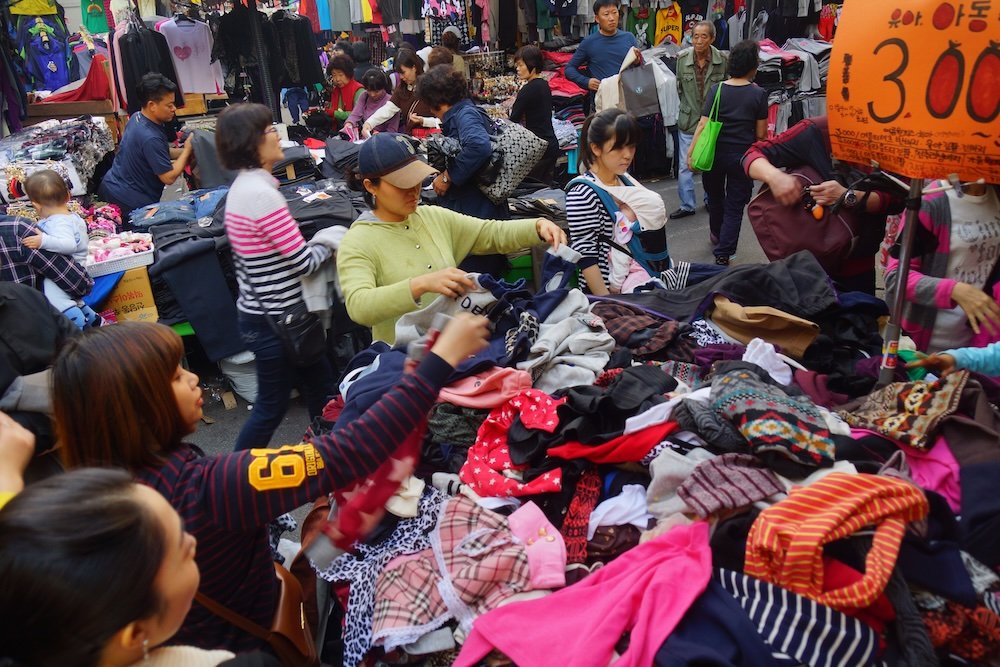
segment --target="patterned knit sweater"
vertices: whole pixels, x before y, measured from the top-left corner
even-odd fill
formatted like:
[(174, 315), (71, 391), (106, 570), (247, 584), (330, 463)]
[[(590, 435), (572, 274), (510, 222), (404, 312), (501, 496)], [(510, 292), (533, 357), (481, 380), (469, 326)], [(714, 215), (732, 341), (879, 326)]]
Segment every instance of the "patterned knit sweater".
[[(324, 246), (307, 244), (290, 213), (285, 200), (277, 188), (278, 182), (263, 169), (241, 170), (228, 193), (224, 223), (236, 260), (236, 269), (239, 289), (238, 310), (252, 314), (266, 313), (276, 316), (302, 300), (301, 277), (313, 273), (332, 253)], [(256, 293), (251, 292), (250, 283)]]

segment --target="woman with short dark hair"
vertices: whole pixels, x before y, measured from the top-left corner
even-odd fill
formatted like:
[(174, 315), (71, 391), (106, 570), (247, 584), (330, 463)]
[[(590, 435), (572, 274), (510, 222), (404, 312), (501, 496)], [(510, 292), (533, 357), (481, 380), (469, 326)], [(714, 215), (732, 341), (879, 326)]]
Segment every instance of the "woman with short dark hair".
[(364, 89), (362, 84), (355, 80), (355, 64), (350, 56), (342, 54), (333, 56), (327, 68), (327, 73), (331, 83), (330, 102), (327, 113), (332, 119), (334, 132), (338, 131), (350, 115)]
[(552, 98), (550, 89), (546, 80), (540, 76), (543, 65), (543, 59), (539, 47), (528, 45), (518, 50), (514, 57), (518, 76), (523, 80), (524, 84), (518, 93), (510, 113), (510, 120), (521, 123), (538, 137), (548, 142), (548, 147), (544, 156), (527, 176), (551, 185), (555, 163), (559, 154), (559, 146), (552, 123)]
[(458, 140), (462, 148), (448, 168), (434, 179), (433, 184), (440, 205), (461, 213), (487, 219), (507, 219), (509, 215), (507, 203), (495, 204), (475, 185), (475, 175), (488, 161), (492, 153), (491, 136), (493, 124), (487, 115), (469, 99), (467, 81), (461, 73), (446, 65), (438, 65), (423, 75), (417, 84), (417, 95), (441, 121), (443, 133)]
[(424, 73), (424, 62), (411, 48), (401, 48), (394, 59), (394, 69), (399, 74), (400, 80), (387, 103), (374, 113), (363, 125), (361, 134), (362, 138), (368, 138), (377, 127), (396, 116), (398, 124), (398, 131), (416, 136), (424, 136), (432, 130), (440, 127), (440, 123), (429, 108), (415, 94), (416, 82)]
[(319, 416), (334, 388), (332, 371), (326, 357), (307, 369), (293, 366), (268, 319), (281, 317), (285, 310), (302, 302), (301, 277), (317, 271), (331, 256), (331, 250), (321, 244), (307, 245), (271, 173), (272, 166), (284, 157), (270, 111), (261, 104), (237, 104), (227, 108), (217, 117), (216, 140), (220, 160), (226, 168), (239, 171), (226, 200), (225, 227), (236, 263), (239, 292), (237, 303), (239, 329), (248, 349), (255, 353), (258, 388), (257, 401), (236, 442), (236, 450), (266, 446), (287, 410), (290, 390), (297, 386), (304, 397), (311, 418)]
[(768, 93), (753, 82), (759, 63), (759, 46), (755, 40), (744, 40), (733, 46), (728, 59), (729, 79), (711, 87), (707, 92), (700, 122), (696, 130), (687, 156), (682, 156), (690, 163), (694, 148), (711, 114), (717, 92), (719, 92), (718, 119), (723, 125), (717, 140), (713, 168), (703, 174), (702, 182), (708, 196), (710, 236), (717, 265), (728, 266), (737, 249), (744, 210), (751, 198), (753, 181), (745, 174), (741, 164), (742, 156), (754, 142), (766, 138)]

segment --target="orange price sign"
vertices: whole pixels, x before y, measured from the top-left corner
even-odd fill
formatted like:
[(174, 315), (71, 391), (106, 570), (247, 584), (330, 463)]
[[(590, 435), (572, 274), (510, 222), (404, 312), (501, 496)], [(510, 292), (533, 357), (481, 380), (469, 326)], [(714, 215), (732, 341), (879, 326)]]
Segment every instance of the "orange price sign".
[(942, 178), (956, 172), (964, 180), (983, 178), (994, 184), (1000, 181), (1000, 0), (845, 0), (830, 63), (827, 91), (830, 134), (834, 157), (865, 165), (876, 159), (885, 170), (914, 178)]

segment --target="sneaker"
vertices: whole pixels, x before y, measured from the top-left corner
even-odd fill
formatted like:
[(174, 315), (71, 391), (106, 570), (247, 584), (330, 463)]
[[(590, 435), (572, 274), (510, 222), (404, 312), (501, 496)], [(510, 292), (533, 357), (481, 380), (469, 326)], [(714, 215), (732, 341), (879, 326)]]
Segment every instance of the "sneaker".
[(681, 207), (676, 210), (669, 215), (670, 220), (674, 220), (679, 219), (690, 216), (695, 215), (695, 211)]
[(726, 266), (730, 266), (730, 256), (716, 256), (715, 261), (715, 265)]

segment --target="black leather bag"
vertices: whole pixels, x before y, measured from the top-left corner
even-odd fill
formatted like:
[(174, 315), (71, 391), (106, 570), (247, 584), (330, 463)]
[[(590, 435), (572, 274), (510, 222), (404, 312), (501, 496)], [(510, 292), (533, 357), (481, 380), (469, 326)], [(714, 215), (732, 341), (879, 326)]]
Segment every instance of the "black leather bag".
[(252, 283), (248, 279), (247, 284), (254, 298), (264, 312), (264, 319), (282, 344), (289, 363), (296, 367), (309, 367), (320, 361), (326, 352), (326, 341), (324, 329), (318, 316), (314, 313), (310, 312), (304, 302), (300, 302), (284, 310), (276, 320), (267, 313), (267, 308), (256, 292)]

